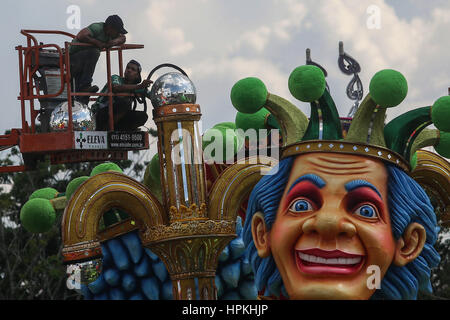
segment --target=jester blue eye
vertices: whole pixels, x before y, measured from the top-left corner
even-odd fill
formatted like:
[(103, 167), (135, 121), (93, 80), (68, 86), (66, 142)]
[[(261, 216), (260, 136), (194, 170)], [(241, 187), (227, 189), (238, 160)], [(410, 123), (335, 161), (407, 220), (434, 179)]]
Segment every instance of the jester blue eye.
[(365, 218), (374, 219), (378, 218), (378, 214), (376, 209), (373, 206), (366, 204), (357, 208), (354, 212), (355, 214)]
[(313, 208), (312, 204), (308, 201), (304, 199), (301, 199), (294, 201), (289, 208), (290, 211), (293, 212), (303, 212), (312, 211), (313, 209)]

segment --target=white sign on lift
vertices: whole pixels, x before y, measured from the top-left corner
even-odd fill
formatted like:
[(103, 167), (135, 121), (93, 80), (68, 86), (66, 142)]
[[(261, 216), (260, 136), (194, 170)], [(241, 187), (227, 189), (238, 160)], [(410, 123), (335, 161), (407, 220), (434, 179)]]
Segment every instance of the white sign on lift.
[(106, 131), (74, 131), (74, 135), (75, 149), (80, 149), (84, 150), (89, 149), (108, 149), (108, 137)]

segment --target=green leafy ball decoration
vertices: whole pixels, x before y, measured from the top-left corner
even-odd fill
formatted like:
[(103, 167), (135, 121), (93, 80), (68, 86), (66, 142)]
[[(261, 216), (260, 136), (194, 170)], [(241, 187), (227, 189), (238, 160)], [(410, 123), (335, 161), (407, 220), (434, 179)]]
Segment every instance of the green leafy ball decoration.
[(445, 132), (441, 131), (440, 134), (439, 143), (434, 147), (437, 153), (443, 157), (446, 158), (450, 158), (450, 132)]
[[(241, 149), (243, 145), (243, 141), (241, 137), (233, 130), (229, 128), (225, 127), (218, 126), (207, 130), (204, 134), (202, 144), (204, 155), (207, 160), (213, 160), (217, 163), (222, 163), (231, 158)], [(216, 139), (221, 139), (221, 142), (216, 142)], [(222, 149), (218, 149), (221, 145)], [(216, 153), (218, 152), (222, 154)]]
[(230, 129), (234, 129), (232, 130), (236, 129), (236, 124), (233, 122), (221, 122), (223, 123), (219, 123), (213, 126), (213, 128), (224, 127)]
[(271, 114), (265, 107), (256, 112), (252, 114), (248, 114), (237, 112), (235, 119), (236, 128), (244, 131), (245, 132), (250, 129), (256, 130), (257, 138), (259, 139), (267, 137), (260, 137), (259, 129), (267, 129), (265, 123), (266, 125), (266, 118)]
[(114, 171), (121, 172), (122, 174), (123, 170), (116, 164), (111, 162), (108, 162), (100, 164), (93, 168), (90, 175), (91, 177), (97, 174), (102, 173), (108, 171)]
[(69, 183), (66, 188), (65, 195), (67, 199), (70, 199), (73, 194), (80, 185), (85, 181), (91, 177), (88, 176), (81, 176), (74, 179), (70, 182)]
[(443, 131), (450, 132), (450, 96), (443, 96), (437, 100), (433, 105), (431, 110), (431, 114), (432, 120), (434, 124), (439, 130)]
[(239, 112), (252, 114), (256, 112), (264, 106), (267, 99), (268, 92), (266, 87), (264, 83), (259, 79), (254, 77), (249, 77), (240, 80), (234, 84), (231, 90), (230, 98), (233, 105)]
[(379, 106), (387, 108), (388, 107), (394, 107), (400, 104), (404, 100), (406, 96), (408, 91), (408, 87), (407, 82), (404, 76), (399, 72), (395, 70), (389, 69), (385, 69), (376, 73), (372, 78), (369, 85), (369, 91), (372, 98)]
[(288, 84), (289, 90), (294, 97), (299, 100), (305, 102), (312, 102), (318, 100), (323, 94), (325, 90), (326, 86), (325, 76), (320, 68), (316, 66), (312, 65), (304, 65), (294, 69), (291, 73), (288, 80)]
[(51, 203), (48, 199), (39, 198), (35, 198), (26, 202), (22, 208), (20, 214), (20, 219), (23, 226), (26, 230), (32, 233), (43, 233), (49, 231), (55, 222), (56, 216), (55, 210)]
[(45, 199), (50, 200), (56, 197), (59, 192), (55, 189), (50, 187), (46, 187), (46, 188), (39, 189), (35, 191), (30, 195), (29, 200), (37, 198), (41, 198)]
[(256, 130), (261, 129), (266, 129), (265, 124), (266, 118), (270, 112), (265, 108), (263, 108), (256, 112), (257, 113), (249, 114), (238, 112), (236, 115), (235, 120), (236, 128), (241, 129), (245, 131), (252, 128)]
[[(224, 122), (216, 124), (212, 127), (215, 128), (221, 128), (226, 130), (221, 132), (227, 132), (226, 129), (231, 130), (233, 130), (233, 132), (229, 138), (230, 140), (233, 139), (235, 140), (234, 147), (234, 153), (236, 153), (242, 148), (244, 141), (242, 136), (238, 135), (236, 131), (234, 130), (238, 129), (235, 123), (233, 122)], [(231, 146), (231, 142), (227, 143)], [(225, 139), (223, 142), (225, 146)]]
[(154, 182), (160, 183), (161, 178), (160, 177), (160, 168), (159, 155), (160, 154), (156, 153), (151, 160), (149, 165), (150, 175)]

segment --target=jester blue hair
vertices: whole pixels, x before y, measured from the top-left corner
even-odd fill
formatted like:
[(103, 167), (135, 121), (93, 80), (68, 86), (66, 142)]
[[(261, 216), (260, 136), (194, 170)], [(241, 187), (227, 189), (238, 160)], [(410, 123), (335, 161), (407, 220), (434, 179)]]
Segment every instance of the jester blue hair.
[[(416, 222), (422, 225), (426, 231), (426, 243), (420, 255), (413, 261), (402, 267), (390, 266), (381, 284), (381, 289), (377, 290), (371, 298), (376, 299), (416, 299), (419, 290), (431, 292), (430, 274), (432, 268), (438, 265), (440, 258), (433, 246), (437, 238), (438, 230), (435, 213), (428, 197), (422, 188), (404, 172), (391, 164), (386, 164), (388, 175), (388, 201), (393, 234), (395, 239), (399, 238), (410, 223)], [(255, 276), (255, 280), (258, 291), (265, 290), (265, 295), (288, 296), (279, 273), (272, 256), (262, 259), (258, 255), (253, 240), (251, 230), (251, 221), (254, 213), (258, 211), (263, 213), (266, 226), (269, 231), (275, 220), (277, 209), (288, 180), (294, 157), (289, 157), (279, 162), (277, 170), (263, 177), (254, 188), (250, 196), (243, 233), (244, 244), (247, 248), (246, 254), (251, 263)]]

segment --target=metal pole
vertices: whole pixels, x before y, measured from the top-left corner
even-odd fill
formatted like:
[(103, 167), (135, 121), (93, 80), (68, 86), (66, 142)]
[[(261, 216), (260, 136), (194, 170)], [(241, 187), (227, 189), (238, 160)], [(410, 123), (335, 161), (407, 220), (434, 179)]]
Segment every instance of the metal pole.
[(19, 62), (19, 69), (20, 89), (21, 110), (22, 125), (22, 129), (25, 133), (26, 129), (26, 122), (25, 111), (24, 90), (24, 85), (23, 80), (24, 82), (23, 73), (23, 50), (22, 46), (18, 46)]
[(67, 69), (66, 76), (67, 91), (68, 105), (68, 111), (69, 115), (68, 128), (69, 131), (73, 131), (73, 127), (72, 104), (72, 92), (70, 84), (71, 80), (70, 67), (69, 42), (65, 42), (65, 57), (66, 71)]
[(123, 61), (122, 48), (119, 48), (118, 51), (118, 55), (119, 69), (119, 73), (120, 77), (123, 77)]
[(109, 48), (106, 49), (107, 67), (107, 74), (108, 94), (108, 100), (109, 104), (108, 108), (109, 112), (109, 127), (110, 131), (114, 131), (114, 127), (113, 106), (112, 88), (111, 77), (111, 69), (110, 52)]

